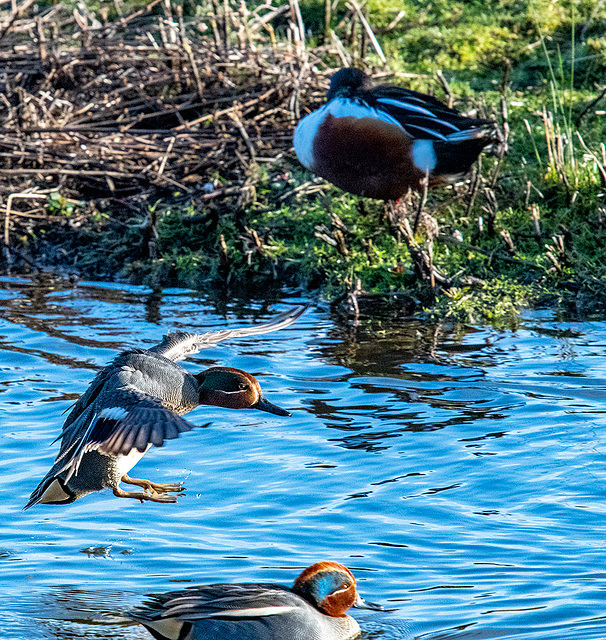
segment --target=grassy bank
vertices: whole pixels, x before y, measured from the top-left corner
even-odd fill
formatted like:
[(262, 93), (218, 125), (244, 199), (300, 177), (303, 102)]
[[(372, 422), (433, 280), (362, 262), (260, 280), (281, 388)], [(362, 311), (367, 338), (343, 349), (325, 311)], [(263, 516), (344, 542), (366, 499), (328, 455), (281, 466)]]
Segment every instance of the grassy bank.
[[(7, 104), (2, 105), (3, 147), (12, 152), (0, 188), (5, 215), (4, 268), (28, 270), (52, 267), (96, 277), (118, 277), (151, 284), (221, 285), (228, 291), (258, 292), (261, 287), (300, 286), (354, 307), (364, 294), (407, 293), (424, 313), (461, 320), (507, 321), (524, 305), (557, 305), (585, 316), (606, 310), (606, 205), (605, 134), (606, 6), (597, 2), (503, 1), (496, 3), (437, 1), (370, 0), (366, 5), (335, 3), (326, 31), (325, 3), (302, 1), (287, 6), (231, 3), (117, 3), (109, 9), (89, 2), (86, 11), (65, 4), (27, 7), (0, 41), (8, 81)], [(289, 142), (296, 119), (321, 103), (332, 71), (347, 63), (362, 66), (378, 78), (433, 94), (462, 110), (498, 119), (508, 139), (507, 154), (485, 155), (467, 183), (430, 192), (422, 209), (416, 196), (404, 200), (395, 213), (379, 202), (350, 196), (309, 174), (297, 162)], [(418, 215), (420, 223), (412, 236), (406, 226)], [(19, 72), (28, 79), (17, 88)], [(7, 200), (11, 193), (31, 196)]]

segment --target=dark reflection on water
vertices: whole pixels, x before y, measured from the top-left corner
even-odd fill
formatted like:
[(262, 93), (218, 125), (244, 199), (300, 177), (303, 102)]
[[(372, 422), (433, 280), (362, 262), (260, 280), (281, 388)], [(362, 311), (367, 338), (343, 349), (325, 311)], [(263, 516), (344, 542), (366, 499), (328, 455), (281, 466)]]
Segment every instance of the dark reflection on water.
[(354, 569), (362, 596), (398, 610), (388, 613), (354, 612), (369, 639), (469, 640), (512, 637), (531, 640), (604, 639), (606, 475), (606, 322), (557, 323), (547, 314), (529, 313), (515, 330), (431, 325), (418, 321), (354, 329), (337, 326), (326, 309), (312, 309), (294, 326), (279, 333), (227, 342), (200, 353), (185, 365), (193, 372), (218, 363), (241, 367), (258, 376), (269, 399), (294, 412), (290, 420), (255, 412), (200, 408), (189, 415), (195, 424), (211, 424), (149, 453), (136, 467), (138, 475), (164, 481), (185, 480), (188, 492), (176, 505), (128, 504), (104, 492), (64, 507), (39, 506), (22, 513), (22, 506), (53, 460), (64, 412), (102, 366), (122, 348), (155, 344), (167, 329), (202, 331), (261, 320), (285, 308), (269, 296), (266, 302), (230, 301), (225, 295), (94, 283), (35, 282), (0, 278), (0, 484), (2, 491), (0, 570), (5, 605), (0, 613), (1, 640), (148, 638), (146, 632), (121, 616), (147, 592), (173, 590), (184, 584), (255, 581), (291, 584), (302, 568), (322, 558), (340, 561)]
[(81, 638), (94, 638), (98, 640), (107, 640), (111, 638), (125, 638), (130, 639), (145, 638), (145, 632), (124, 617), (120, 612), (125, 612), (129, 605), (135, 604), (136, 598), (131, 594), (120, 591), (76, 589), (68, 587), (64, 588), (53, 588), (24, 603), (26, 607), (31, 607), (28, 613), (35, 620), (39, 628), (46, 637), (58, 640), (69, 640)]

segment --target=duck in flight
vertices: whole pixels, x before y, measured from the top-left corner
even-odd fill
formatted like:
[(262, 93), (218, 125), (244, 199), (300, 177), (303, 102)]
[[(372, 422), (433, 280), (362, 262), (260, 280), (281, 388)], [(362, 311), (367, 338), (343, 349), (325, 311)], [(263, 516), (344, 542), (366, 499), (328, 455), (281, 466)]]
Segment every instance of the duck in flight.
[[(24, 509), (40, 504), (68, 504), (90, 493), (109, 487), (117, 497), (165, 503), (176, 502), (177, 497), (166, 494), (183, 492), (183, 483), (161, 484), (129, 477), (128, 473), (152, 445), (159, 447), (195, 426), (181, 417), (201, 404), (237, 409), (253, 408), (283, 416), (292, 414), (265, 399), (257, 380), (248, 372), (228, 367), (213, 367), (193, 376), (177, 362), (225, 339), (269, 333), (291, 325), (308, 307), (300, 306), (278, 316), (265, 324), (198, 334), (180, 332), (167, 335), (159, 344), (149, 349), (130, 349), (120, 354), (96, 376), (86, 391), (74, 405), (62, 428), (60, 449), (53, 466), (33, 492)], [(142, 487), (143, 491), (125, 491), (120, 488), (120, 482)]]
[(372, 86), (369, 77), (358, 68), (343, 68), (333, 75), (325, 104), (302, 119), (294, 131), (294, 146), (296, 154), (304, 166), (347, 192), (376, 199), (397, 200), (411, 189), (422, 191), (426, 175), (429, 187), (457, 182), (465, 175), (484, 148), (500, 139), (498, 129), (493, 121), (465, 117), (429, 95), (391, 85)]

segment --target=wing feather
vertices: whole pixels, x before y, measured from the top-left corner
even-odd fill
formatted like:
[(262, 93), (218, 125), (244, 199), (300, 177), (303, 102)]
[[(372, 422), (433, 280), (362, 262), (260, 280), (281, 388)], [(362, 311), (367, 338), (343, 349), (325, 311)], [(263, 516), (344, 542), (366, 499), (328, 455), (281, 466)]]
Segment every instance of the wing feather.
[[(132, 446), (139, 451), (143, 450), (149, 445), (150, 439), (151, 424), (143, 424), (140, 428), (135, 440)], [(169, 438), (168, 433), (166, 438)]]
[(263, 334), (286, 328), (302, 315), (309, 305), (302, 305), (279, 315), (269, 322), (263, 324), (231, 329), (227, 329), (198, 334), (183, 332), (169, 334), (157, 345), (149, 349), (149, 351), (163, 356), (175, 362), (185, 358), (221, 341), (232, 338)]
[(475, 137), (482, 137), (487, 135), (487, 131), (494, 127), (495, 123), (489, 120), (469, 118), (442, 103), (434, 97), (403, 88), (390, 86), (379, 86), (370, 91), (366, 92), (365, 97), (369, 104), (386, 112), (393, 117), (408, 131), (415, 137), (455, 142)]
[(74, 424), (74, 431), (82, 435), (78, 441), (72, 442), (69, 449), (65, 448), (58, 458), (64, 458), (64, 464), (57, 473), (67, 471), (65, 482), (78, 472), (83, 455), (88, 452), (96, 450), (102, 454), (112, 456), (127, 455), (134, 450), (144, 452), (150, 444), (160, 447), (167, 440), (176, 438), (182, 433), (192, 430), (195, 426), (162, 405), (161, 399), (130, 389), (118, 389), (105, 397), (99, 396), (96, 412), (87, 411), (79, 419), (89, 424)]
[(219, 584), (193, 588), (183, 591), (171, 592), (163, 594), (150, 594), (144, 603), (133, 612), (133, 619), (150, 620), (173, 618), (185, 621), (209, 619), (226, 619), (259, 618), (286, 613), (300, 606), (300, 597), (292, 593), (290, 589), (279, 585), (259, 584)]

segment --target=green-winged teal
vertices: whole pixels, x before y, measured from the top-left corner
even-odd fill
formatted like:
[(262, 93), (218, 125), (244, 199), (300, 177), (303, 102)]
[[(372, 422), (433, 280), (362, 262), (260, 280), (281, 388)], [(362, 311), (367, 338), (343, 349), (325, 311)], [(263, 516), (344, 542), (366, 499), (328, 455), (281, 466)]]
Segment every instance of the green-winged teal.
[[(166, 335), (161, 343), (149, 349), (133, 349), (123, 352), (98, 374), (73, 408), (62, 427), (60, 451), (53, 466), (31, 495), (25, 510), (38, 503), (68, 504), (89, 493), (106, 488), (112, 489), (115, 496), (160, 502), (176, 502), (176, 497), (165, 494), (184, 490), (182, 483), (162, 484), (131, 478), (127, 474), (152, 445), (160, 447), (167, 440), (177, 438), (180, 433), (191, 430), (194, 426), (180, 416), (203, 404), (237, 409), (253, 408), (288, 417), (289, 412), (274, 405), (264, 398), (257, 380), (247, 372), (227, 367), (214, 367), (193, 376), (176, 362), (224, 339), (267, 333), (287, 327), (301, 315), (307, 307), (301, 306), (278, 316), (272, 322), (241, 328), (220, 330), (201, 334), (177, 333)], [(144, 492), (126, 492), (120, 488), (120, 482), (142, 487)]]
[(355, 577), (345, 566), (335, 562), (319, 562), (305, 569), (298, 577), (291, 588), (273, 584), (216, 584), (167, 593), (150, 595), (144, 604), (132, 612), (129, 617), (145, 626), (156, 640), (347, 640), (357, 637), (361, 631), (358, 623), (345, 613), (352, 607), (384, 610), (381, 606), (366, 602), (357, 594)]

